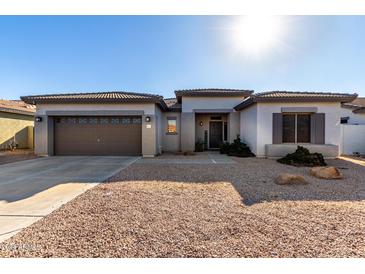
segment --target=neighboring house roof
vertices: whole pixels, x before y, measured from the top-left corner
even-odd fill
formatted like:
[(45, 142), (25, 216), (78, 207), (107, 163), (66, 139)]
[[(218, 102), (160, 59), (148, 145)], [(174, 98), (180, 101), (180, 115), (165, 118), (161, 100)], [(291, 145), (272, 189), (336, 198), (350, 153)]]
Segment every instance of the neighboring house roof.
[(18, 114), (33, 116), (35, 116), (34, 115), (36, 108), (34, 105), (28, 104), (22, 101), (18, 100), (6, 100), (0, 99), (0, 112), (2, 112)]
[(352, 109), (353, 112), (356, 113), (365, 113), (365, 98), (363, 97), (361, 98), (356, 98), (356, 99), (352, 101), (347, 103), (343, 103), (342, 106), (342, 107)]
[(357, 96), (357, 94), (340, 93), (318, 92), (308, 92), (286, 91), (270, 91), (251, 95), (233, 109), (237, 110), (241, 110), (255, 103), (260, 102), (340, 102), (344, 103), (353, 101)]
[(228, 97), (241, 96), (245, 97), (250, 96), (253, 92), (253, 90), (233, 89), (227, 89), (211, 88), (208, 88), (204, 89), (191, 89), (179, 90), (175, 90), (175, 94), (177, 99), (180, 104), (181, 102), (181, 98), (182, 96), (193, 97)]
[(178, 103), (176, 98), (168, 98), (164, 99), (164, 100), (167, 106), (169, 111), (180, 112), (182, 108), (181, 103)]
[(42, 95), (24, 96), (20, 98), (27, 103), (37, 104), (41, 103), (44, 104), (48, 103), (55, 104), (63, 104), (68, 103), (72, 104), (81, 103), (155, 103), (159, 105), (162, 109), (166, 110), (167, 106), (162, 96), (152, 94), (131, 92), (117, 91), (110, 92), (81, 93), (58, 94)]

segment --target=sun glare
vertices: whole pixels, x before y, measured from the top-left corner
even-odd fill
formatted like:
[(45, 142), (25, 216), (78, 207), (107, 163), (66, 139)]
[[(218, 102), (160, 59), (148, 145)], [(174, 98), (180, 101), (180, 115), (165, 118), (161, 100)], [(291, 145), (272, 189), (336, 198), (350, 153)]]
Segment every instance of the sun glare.
[(262, 53), (276, 46), (280, 40), (284, 30), (283, 22), (280, 16), (244, 16), (237, 18), (233, 23), (232, 32), (233, 38), (233, 42), (237, 50), (242, 50), (249, 54), (253, 54), (257, 55)]

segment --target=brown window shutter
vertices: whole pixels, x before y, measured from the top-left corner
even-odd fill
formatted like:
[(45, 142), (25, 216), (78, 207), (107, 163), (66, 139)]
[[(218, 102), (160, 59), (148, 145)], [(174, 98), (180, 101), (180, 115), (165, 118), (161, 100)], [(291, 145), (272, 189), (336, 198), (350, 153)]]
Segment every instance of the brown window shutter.
[(325, 144), (325, 113), (315, 113), (311, 115), (311, 143), (318, 144)]
[(282, 113), (273, 113), (273, 144), (281, 144), (282, 142), (283, 124)]

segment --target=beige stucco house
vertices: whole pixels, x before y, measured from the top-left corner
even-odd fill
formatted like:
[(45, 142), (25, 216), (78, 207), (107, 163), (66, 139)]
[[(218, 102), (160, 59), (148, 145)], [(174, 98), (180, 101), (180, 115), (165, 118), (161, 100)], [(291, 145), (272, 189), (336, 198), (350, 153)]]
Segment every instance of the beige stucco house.
[(164, 152), (194, 151), (196, 143), (201, 143), (206, 150), (219, 148), (221, 142), (232, 142), (239, 134), (243, 141), (247, 143), (255, 154), (260, 157), (278, 157), (295, 150), (298, 144), (304, 145), (312, 151), (321, 152), (327, 157), (335, 157), (339, 154), (340, 138), (341, 104), (353, 101), (358, 94), (334, 93), (276, 91), (254, 94), (252, 90), (230, 89), (192, 89), (175, 91), (175, 98), (165, 99), (161, 96), (152, 94), (125, 92), (112, 92), (44, 95), (21, 97), (26, 103), (38, 105), (35, 120), (35, 153), (42, 155), (142, 155), (146, 157), (152, 157)]
[(17, 148), (28, 149), (33, 149), (33, 138), (34, 122), (35, 106), (27, 104), (21, 101), (11, 100), (0, 100), (0, 150), (8, 149), (12, 146), (16, 146)]

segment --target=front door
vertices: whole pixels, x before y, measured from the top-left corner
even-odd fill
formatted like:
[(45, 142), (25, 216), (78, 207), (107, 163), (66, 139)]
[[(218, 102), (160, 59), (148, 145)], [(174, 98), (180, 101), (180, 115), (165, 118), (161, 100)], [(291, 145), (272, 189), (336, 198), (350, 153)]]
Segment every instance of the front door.
[(209, 131), (209, 148), (219, 148), (220, 145), (223, 141), (223, 123), (220, 121), (212, 121), (210, 122)]

